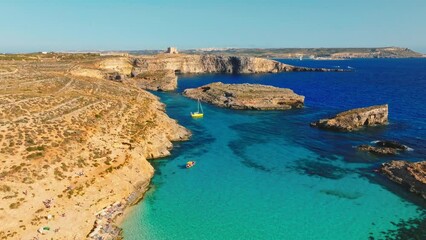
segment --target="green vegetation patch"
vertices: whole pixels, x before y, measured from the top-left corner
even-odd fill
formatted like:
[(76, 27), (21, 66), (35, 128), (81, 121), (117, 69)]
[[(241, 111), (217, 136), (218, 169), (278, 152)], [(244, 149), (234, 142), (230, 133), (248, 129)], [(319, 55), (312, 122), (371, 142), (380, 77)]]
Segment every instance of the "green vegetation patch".
[(45, 146), (43, 145), (39, 146), (35, 146), (27, 147), (26, 150), (30, 152), (33, 151), (43, 151), (45, 150)]

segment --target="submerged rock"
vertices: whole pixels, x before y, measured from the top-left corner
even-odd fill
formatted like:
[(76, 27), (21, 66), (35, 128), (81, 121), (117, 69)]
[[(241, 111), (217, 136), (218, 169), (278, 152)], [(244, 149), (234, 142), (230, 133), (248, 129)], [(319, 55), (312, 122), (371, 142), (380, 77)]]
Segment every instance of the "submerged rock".
[(363, 127), (369, 126), (382, 125), (388, 123), (388, 105), (387, 104), (383, 105), (379, 105), (361, 108), (354, 109), (340, 113), (333, 117), (329, 119), (322, 119), (316, 122), (311, 123), (311, 126), (326, 129), (342, 131), (351, 131), (358, 130)]
[(356, 148), (360, 151), (364, 151), (380, 155), (395, 155), (399, 152), (396, 149), (387, 147), (376, 147), (368, 145), (361, 145)]
[(391, 180), (403, 186), (408, 188), (410, 191), (420, 195), (426, 200), (426, 161), (423, 161), (414, 163), (401, 160), (395, 160), (387, 163), (383, 163), (379, 171), (381, 173), (388, 177)]
[(183, 95), (194, 99), (199, 99), (202, 101), (207, 102), (222, 107), (237, 109), (268, 110), (285, 110), (293, 108), (299, 108), (303, 107), (304, 101), (304, 97), (295, 93), (290, 89), (283, 88), (279, 88), (271, 86), (256, 84), (224, 84), (220, 82), (216, 82), (199, 87), (200, 88), (186, 89), (183, 93)]
[(403, 151), (408, 150), (408, 148), (407, 146), (400, 143), (396, 141), (382, 140), (384, 141), (377, 141), (375, 144), (378, 146), (383, 147), (390, 148)]
[(408, 147), (396, 141), (382, 140), (384, 141), (379, 141), (375, 142), (376, 146), (366, 145), (361, 145), (356, 148), (361, 151), (365, 151), (376, 154), (381, 155), (395, 155), (401, 151), (405, 151), (408, 150)]

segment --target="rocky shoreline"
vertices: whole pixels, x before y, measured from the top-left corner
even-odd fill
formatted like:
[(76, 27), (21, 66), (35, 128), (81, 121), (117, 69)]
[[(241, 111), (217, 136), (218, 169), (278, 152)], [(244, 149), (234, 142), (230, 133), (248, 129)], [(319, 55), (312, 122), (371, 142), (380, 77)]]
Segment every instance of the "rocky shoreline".
[(421, 196), (422, 198), (426, 200), (426, 161), (416, 162), (414, 163), (401, 160), (395, 160), (387, 163), (383, 163), (379, 170), (379, 172), (387, 177), (387, 178), (409, 190), (409, 191)]
[(184, 96), (213, 104), (217, 106), (234, 109), (267, 110), (286, 110), (294, 108), (302, 108), (304, 104), (304, 97), (295, 93), (290, 89), (283, 88), (279, 88), (271, 86), (256, 84), (224, 84), (220, 82), (216, 82), (192, 89), (186, 89), (183, 93)]
[(86, 237), (89, 239), (101, 240), (112, 240), (123, 239), (122, 234), (122, 229), (118, 227), (119, 221), (126, 213), (129, 209), (131, 207), (136, 204), (142, 199), (149, 187), (150, 181), (148, 181), (138, 188), (133, 191), (128, 197), (123, 197), (123, 199), (114, 203), (109, 205), (100, 211), (95, 214), (96, 218), (92, 229)]
[(386, 141), (376, 141), (374, 146), (364, 144), (357, 147), (358, 150), (368, 152), (379, 155), (395, 155), (401, 152), (405, 151), (409, 149), (408, 147), (396, 141), (390, 141), (384, 140)]

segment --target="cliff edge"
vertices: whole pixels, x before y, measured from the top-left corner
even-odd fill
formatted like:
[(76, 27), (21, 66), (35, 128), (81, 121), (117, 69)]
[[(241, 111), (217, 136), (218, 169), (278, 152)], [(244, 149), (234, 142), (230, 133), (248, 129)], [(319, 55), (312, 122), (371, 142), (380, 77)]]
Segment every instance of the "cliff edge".
[(101, 79), (107, 79), (117, 81), (128, 81), (136, 84), (140, 87), (144, 89), (156, 91), (169, 91), (177, 89), (177, 74), (227, 73), (225, 74), (246, 74), (269, 73), (311, 71), (323, 72), (334, 71), (345, 71), (340, 69), (311, 68), (294, 66), (267, 59), (254, 57), (240, 56), (197, 55), (177, 54), (159, 54), (157, 55), (121, 57), (123, 56), (112, 56), (101, 58), (99, 61), (90, 63), (81, 63), (73, 67), (70, 71), (72, 75), (80, 77), (91, 77)]
[(272, 73), (302, 71), (316, 71), (320, 72), (333, 71), (344, 71), (340, 69), (313, 68), (299, 67), (281, 63), (277, 61), (255, 57), (239, 56), (198, 55), (174, 54), (158, 54), (160, 55), (134, 57), (132, 62), (134, 67), (131, 74), (132, 78), (138, 82), (142, 88), (153, 90), (174, 90), (177, 86), (177, 78), (174, 74), (191, 74), (214, 73), (239, 74)]

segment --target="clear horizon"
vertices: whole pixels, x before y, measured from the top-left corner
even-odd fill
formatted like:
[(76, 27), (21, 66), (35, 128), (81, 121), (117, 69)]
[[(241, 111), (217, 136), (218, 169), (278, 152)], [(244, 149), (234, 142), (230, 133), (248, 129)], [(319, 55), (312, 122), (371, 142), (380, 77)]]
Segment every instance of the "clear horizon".
[(334, 0), (290, 1), (256, 0), (214, 1), (203, 1), (183, 0), (179, 1), (159, 0), (154, 2), (130, 0), (119, 1), (77, 0), (54, 1), (4, 0), (0, 4), (2, 11), (0, 18), (0, 26), (2, 33), (0, 40), (0, 52), (9, 53), (49, 51), (138, 50), (160, 50), (172, 45), (180, 49), (217, 48), (295, 48), (394, 47), (409, 48), (417, 52), (426, 53), (426, 30), (421, 26), (426, 21), (426, 1), (418, 0), (409, 1), (385, 0), (346, 2)]

